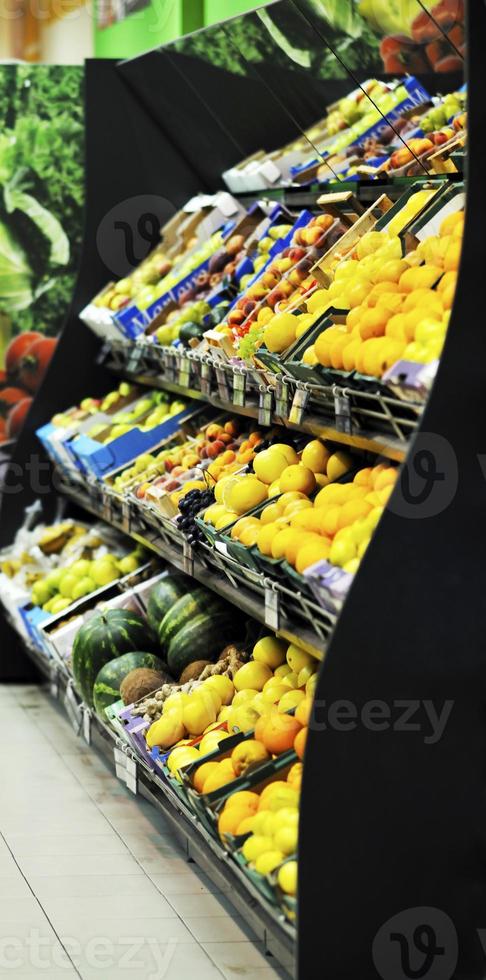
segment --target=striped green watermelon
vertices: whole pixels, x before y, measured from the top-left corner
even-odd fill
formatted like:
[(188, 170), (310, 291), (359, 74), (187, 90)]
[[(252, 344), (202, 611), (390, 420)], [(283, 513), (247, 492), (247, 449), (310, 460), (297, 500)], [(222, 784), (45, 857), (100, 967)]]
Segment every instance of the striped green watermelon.
[(78, 689), (87, 705), (93, 706), (93, 687), (98, 674), (103, 666), (126, 652), (143, 649), (157, 649), (156, 640), (149, 626), (141, 615), (122, 609), (115, 609), (97, 613), (82, 626), (75, 638), (72, 655), (72, 666), (74, 678)]
[(164, 673), (166, 666), (158, 657), (151, 653), (133, 652), (128, 652), (103, 665), (97, 676), (93, 688), (93, 699), (95, 711), (103, 719), (105, 709), (116, 701), (120, 700), (120, 687), (125, 677), (133, 670), (139, 668), (147, 668)]
[(170, 672), (176, 677), (180, 677), (183, 670), (191, 663), (201, 660), (211, 661), (223, 650), (234, 630), (234, 614), (228, 611), (212, 613), (203, 613), (197, 616), (179, 630), (170, 642), (167, 655), (167, 660)]
[(180, 597), (191, 591), (192, 582), (188, 577), (182, 574), (174, 574), (165, 576), (155, 585), (150, 594), (147, 607), (147, 618), (150, 625), (154, 631), (157, 631), (160, 624), (167, 612)]
[(179, 598), (164, 617), (158, 629), (158, 637), (162, 650), (166, 651), (169, 647), (172, 640), (180, 630), (198, 616), (204, 613), (208, 615), (221, 611), (225, 608), (224, 602), (216, 595), (202, 586)]

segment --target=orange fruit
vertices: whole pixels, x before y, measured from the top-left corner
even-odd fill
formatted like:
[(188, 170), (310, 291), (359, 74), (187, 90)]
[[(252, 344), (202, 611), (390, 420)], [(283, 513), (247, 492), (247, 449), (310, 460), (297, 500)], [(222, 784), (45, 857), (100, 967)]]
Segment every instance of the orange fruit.
[(246, 807), (250, 808), (254, 813), (258, 808), (260, 798), (257, 793), (250, 791), (238, 791), (230, 796), (226, 802), (225, 808), (229, 808), (235, 806)]
[(218, 770), (210, 773), (204, 783), (203, 792), (206, 795), (220, 789), (233, 781), (236, 777), (235, 773), (229, 770), (226, 766), (222, 767), (222, 763), (218, 763)]
[(322, 560), (327, 560), (330, 552), (330, 544), (327, 539), (317, 535), (315, 541), (306, 541), (298, 551), (295, 566), (297, 573), (302, 574), (309, 567)]
[(246, 808), (237, 805), (230, 808), (225, 808), (220, 815), (218, 821), (218, 831), (221, 838), (225, 833), (235, 835), (239, 827), (245, 819), (254, 816), (254, 812)]
[(312, 698), (307, 697), (296, 707), (295, 718), (303, 727), (308, 727), (312, 710), (313, 702)]
[(301, 730), (301, 725), (295, 718), (286, 714), (279, 714), (276, 710), (272, 710), (269, 714), (262, 716), (259, 721), (258, 726), (260, 726), (261, 738), (266, 749), (273, 755), (279, 755), (292, 748), (296, 737)]
[(366, 517), (373, 507), (364, 500), (352, 500), (341, 507), (338, 522), (338, 529), (346, 527), (352, 524), (357, 520)]
[(424, 288), (430, 288), (437, 282), (443, 272), (439, 266), (425, 265), (409, 268), (401, 275), (399, 282), (399, 287), (402, 292), (411, 292), (417, 289)]
[(362, 317), (359, 326), (359, 335), (363, 341), (371, 337), (378, 337), (384, 335), (387, 323), (391, 316), (385, 308), (374, 307), (367, 310)]
[(219, 767), (219, 762), (207, 762), (200, 766), (199, 766), (194, 775), (193, 782), (194, 787), (198, 793), (202, 793), (206, 781), (212, 773), (214, 773)]
[(350, 343), (346, 345), (342, 353), (342, 366), (344, 371), (351, 371), (356, 369), (356, 360), (362, 341), (360, 337), (353, 339)]
[(294, 535), (291, 540), (290, 537), (286, 547), (285, 556), (288, 563), (294, 567), (296, 563), (298, 551), (305, 541), (313, 540), (315, 536), (313, 532), (304, 532), (296, 528), (292, 528)]
[(301, 762), (298, 762), (293, 765), (290, 770), (287, 777), (287, 783), (297, 789), (300, 789), (302, 779), (303, 771), (303, 766)]
[(270, 756), (264, 745), (255, 739), (247, 739), (238, 744), (233, 751), (231, 757), (234, 771), (237, 776), (244, 775), (247, 771), (268, 760)]
[(304, 757), (308, 733), (308, 727), (303, 727), (297, 734), (294, 740), (294, 744), (293, 746), (298, 756), (301, 761)]

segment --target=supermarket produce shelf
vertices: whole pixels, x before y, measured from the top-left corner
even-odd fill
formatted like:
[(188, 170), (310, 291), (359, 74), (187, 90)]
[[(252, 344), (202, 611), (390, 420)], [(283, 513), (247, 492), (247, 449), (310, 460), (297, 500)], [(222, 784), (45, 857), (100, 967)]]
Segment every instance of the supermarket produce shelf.
[[(119, 531), (128, 535), (177, 569), (191, 576), (248, 615), (274, 631), (285, 639), (298, 645), (320, 660), (324, 658), (327, 643), (335, 624), (335, 618), (311, 601), (281, 586), (275, 589), (276, 583), (262, 576), (256, 578), (254, 588), (251, 587), (251, 580), (236, 563), (229, 569), (223, 562), (212, 567), (189, 549), (184, 552), (165, 539), (149, 525), (145, 525), (139, 517), (135, 523), (123, 519), (117, 520), (111, 512), (108, 522)], [(100, 519), (107, 521), (107, 515), (83, 489), (57, 480), (58, 489), (74, 503)], [(287, 608), (301, 616), (300, 622), (295, 622), (293, 615), (286, 615)], [(211, 562), (216, 561), (216, 555), (211, 552)]]
[[(362, 429), (358, 432), (349, 432), (329, 424), (317, 415), (306, 413), (301, 422), (296, 424), (274, 410), (264, 421), (261, 407), (256, 397), (252, 401), (249, 397), (243, 406), (230, 401), (223, 401), (214, 394), (205, 394), (198, 389), (181, 385), (169, 380), (158, 374), (141, 374), (124, 368), (109, 366), (113, 374), (123, 379), (142, 386), (160, 389), (176, 395), (201, 401), (210, 404), (219, 410), (258, 420), (260, 424), (279, 424), (295, 431), (306, 433), (312, 436), (385, 457), (396, 462), (404, 462), (408, 447), (406, 438), (401, 438), (404, 434), (400, 423), (394, 426), (395, 430), (399, 435), (380, 433)], [(371, 403), (365, 410), (369, 416), (373, 414), (373, 406)]]
[[(101, 722), (78, 698), (66, 671), (60, 668), (40, 650), (22, 637), (26, 652), (46, 679), (50, 693), (64, 709), (77, 735), (102, 754), (108, 763), (132, 792), (143, 797), (163, 814), (186, 854), (187, 860), (195, 862), (217, 888), (224, 890), (235, 909), (262, 943), (265, 953), (275, 958), (290, 979), (294, 974), (295, 944), (295, 929), (281, 917), (253, 886), (240, 869), (228, 859), (227, 854), (199, 823), (196, 817), (158, 776), (145, 767), (113, 729)], [(131, 776), (124, 776), (124, 761)]]

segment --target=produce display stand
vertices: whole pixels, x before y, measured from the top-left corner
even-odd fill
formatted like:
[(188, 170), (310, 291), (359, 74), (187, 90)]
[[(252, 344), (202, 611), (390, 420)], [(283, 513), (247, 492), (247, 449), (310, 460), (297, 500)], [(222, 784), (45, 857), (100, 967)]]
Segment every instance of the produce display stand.
[[(350, 590), (341, 614), (335, 615), (278, 579), (246, 569), (203, 544), (194, 549), (133, 508), (106, 504), (92, 489), (56, 473), (55, 488), (75, 505), (113, 525), (262, 624), (324, 660), (315, 696), (325, 713), (330, 706), (350, 703), (357, 719), (369, 703), (384, 705), (390, 722), (382, 735), (358, 723), (348, 735), (327, 724), (309, 732), (300, 817), (298, 933), (265, 899), (167, 784), (141, 761), (123, 739), (80, 703), (69, 681), (33, 644), (26, 648), (81, 737), (105, 756), (127, 787), (153, 803), (169, 821), (187, 853), (220, 887), (229, 887), (229, 899), (289, 976), (399, 980), (399, 972), (382, 973), (375, 942), (394, 915), (440, 909), (452, 925), (442, 945), (459, 940), (457, 963), (442, 979), (480, 980), (484, 965), (478, 934), (486, 901), (486, 889), (477, 857), (485, 847), (484, 818), (484, 563), (481, 550), (473, 546), (486, 532), (484, 479), (478, 459), (484, 443), (486, 339), (477, 321), (483, 301), (486, 248), (482, 227), (486, 201), (481, 150), (486, 124), (483, 40), (486, 35), (486, 6), (468, 2), (469, 112), (468, 208), (461, 271), (447, 341), (430, 397), (410, 406), (395, 397), (339, 385), (315, 386), (282, 374), (275, 384), (240, 381), (245, 372), (229, 371), (226, 390), (212, 362), (176, 352), (162, 369), (150, 348), (134, 359), (132, 347), (118, 341), (99, 343), (79, 321), (79, 314), (107, 280), (106, 252), (94, 248), (99, 225), (111, 207), (151, 186), (178, 206), (193, 192), (219, 190), (220, 174), (255, 149), (254, 141), (273, 122), (269, 140), (279, 146), (292, 136), (289, 118), (268, 108), (278, 102), (256, 73), (250, 87), (268, 100), (256, 114), (253, 138), (244, 125), (229, 141), (224, 123), (233, 99), (242, 100), (245, 80), (232, 79), (216, 113), (202, 94), (205, 151), (195, 160), (179, 117), (169, 125), (164, 113), (177, 52), (162, 60), (159, 51), (125, 65), (90, 62), (87, 69), (87, 221), (84, 258), (73, 305), (45, 383), (14, 454), (14, 463), (39, 452), (33, 432), (65, 403), (102, 390), (113, 376), (189, 397), (265, 425), (277, 424), (402, 464), (409, 477), (420, 472), (422, 454), (427, 453), (446, 488), (438, 504), (413, 516), (402, 488), (397, 487)], [(429, 702), (454, 705), (441, 739), (430, 746), (421, 731), (406, 735), (393, 723), (393, 712), (412, 701), (416, 711)], [(8, 543), (34, 493), (31, 488), (3, 499), (0, 540)], [(269, 190), (269, 196), (297, 207), (315, 205), (320, 190)], [(366, 208), (384, 191), (380, 181), (357, 186), (357, 197)], [(120, 155), (127, 119), (134, 145), (150, 146), (151, 152)], [(213, 91), (215, 66), (197, 66), (198, 75)], [(404, 191), (403, 179), (385, 184), (392, 201)], [(310, 121), (322, 94), (317, 84), (308, 105)], [(310, 77), (293, 74), (294, 85), (306, 92)], [(182, 116), (189, 94), (183, 86), (177, 94)], [(44, 499), (46, 518), (52, 510), (54, 493)], [(116, 168), (119, 182), (114, 188), (110, 177)], [(112, 112), (110, 134), (103, 126)]]

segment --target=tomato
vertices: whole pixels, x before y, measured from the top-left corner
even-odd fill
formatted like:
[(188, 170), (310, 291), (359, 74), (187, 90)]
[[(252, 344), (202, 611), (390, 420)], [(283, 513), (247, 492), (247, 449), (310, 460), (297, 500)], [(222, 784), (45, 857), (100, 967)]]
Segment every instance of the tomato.
[(28, 349), (21, 362), (20, 367), (20, 382), (29, 392), (33, 393), (37, 391), (43, 380), (57, 344), (57, 338), (42, 338), (36, 340)]
[(26, 398), (28, 393), (24, 389), (13, 387), (7, 387), (0, 391), (0, 410), (5, 416), (11, 407), (16, 405), (21, 401)]
[(41, 334), (37, 332), (32, 331), (20, 334), (11, 340), (7, 348), (5, 356), (5, 365), (7, 373), (12, 375), (16, 375), (20, 368), (20, 363), (30, 347), (35, 341), (43, 339)]
[(23, 426), (33, 401), (32, 397), (24, 397), (22, 401), (21, 401), (10, 410), (7, 419), (7, 434), (9, 438), (16, 438), (19, 434)]

